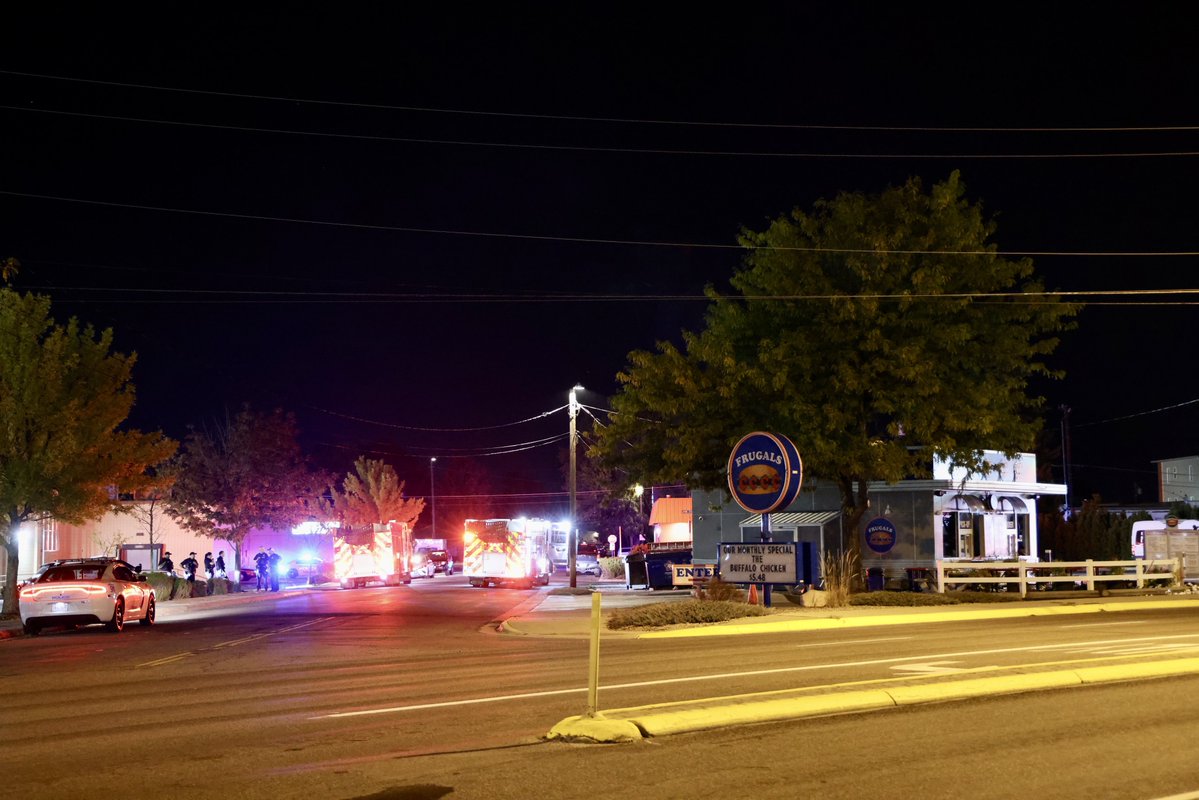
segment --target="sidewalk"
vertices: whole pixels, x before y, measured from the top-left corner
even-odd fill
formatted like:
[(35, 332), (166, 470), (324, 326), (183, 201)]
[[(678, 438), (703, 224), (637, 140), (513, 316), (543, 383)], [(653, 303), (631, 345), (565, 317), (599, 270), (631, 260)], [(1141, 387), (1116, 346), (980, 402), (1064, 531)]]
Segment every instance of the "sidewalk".
[[(257, 592), (252, 590), (243, 592), (163, 601), (158, 605), (158, 615), (165, 617), (179, 611), (193, 610), (199, 608), (219, 608), (246, 603), (291, 597), (313, 591), (321, 591), (324, 587), (319, 586), (292, 586), (282, 589), (278, 592)], [(19, 616), (8, 619), (0, 619), (0, 640), (24, 635)], [(336, 584), (328, 584), (330, 588)]]

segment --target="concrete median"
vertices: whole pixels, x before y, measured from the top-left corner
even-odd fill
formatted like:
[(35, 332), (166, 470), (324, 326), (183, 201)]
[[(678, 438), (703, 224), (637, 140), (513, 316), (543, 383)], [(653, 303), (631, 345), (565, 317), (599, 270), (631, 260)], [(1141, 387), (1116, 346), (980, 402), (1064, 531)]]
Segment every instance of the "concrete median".
[(604, 711), (600, 718), (572, 717), (562, 720), (547, 733), (547, 738), (608, 743), (757, 723), (774, 722), (973, 698), (1136, 680), (1193, 675), (1199, 675), (1199, 657), (1118, 665), (1021, 672), (960, 680), (940, 680), (928, 683), (817, 693), (812, 689), (720, 697)]

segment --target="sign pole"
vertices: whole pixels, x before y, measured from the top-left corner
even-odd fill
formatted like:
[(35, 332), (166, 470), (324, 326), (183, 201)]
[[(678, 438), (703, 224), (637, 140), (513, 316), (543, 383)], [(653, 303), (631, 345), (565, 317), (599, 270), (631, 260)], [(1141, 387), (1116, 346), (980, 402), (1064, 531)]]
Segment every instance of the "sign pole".
[[(768, 543), (772, 541), (772, 535), (770, 513), (763, 513), (761, 527), (761, 542)], [(763, 606), (767, 608), (771, 608), (771, 594), (772, 584), (768, 582), (763, 584), (762, 596), (763, 598)]]

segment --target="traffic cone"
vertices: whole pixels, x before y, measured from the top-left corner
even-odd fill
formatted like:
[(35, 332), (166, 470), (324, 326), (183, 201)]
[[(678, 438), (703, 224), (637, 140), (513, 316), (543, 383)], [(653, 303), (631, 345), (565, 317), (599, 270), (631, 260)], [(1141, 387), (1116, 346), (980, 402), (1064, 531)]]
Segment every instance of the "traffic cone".
[(758, 605), (758, 594), (756, 584), (750, 584), (748, 595), (748, 603), (751, 605)]

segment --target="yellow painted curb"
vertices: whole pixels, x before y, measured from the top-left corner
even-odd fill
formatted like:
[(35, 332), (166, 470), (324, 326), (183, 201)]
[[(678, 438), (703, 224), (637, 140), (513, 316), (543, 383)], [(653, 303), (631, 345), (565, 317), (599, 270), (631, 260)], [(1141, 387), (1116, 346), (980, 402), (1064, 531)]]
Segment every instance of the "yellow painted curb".
[(995, 619), (1040, 616), (1068, 615), (1184, 607), (1199, 608), (1196, 600), (1163, 600), (1145, 604), (1129, 603), (1106, 603), (1100, 604), (982, 609), (856, 617), (825, 617), (813, 619), (792, 619), (758, 623), (720, 624), (640, 633), (638, 638), (654, 639), (661, 638), (682, 638), (791, 632), (916, 624), (939, 622)]
[(968, 698), (993, 694), (1015, 693), (1082, 685), (1083, 681), (1074, 671), (1055, 671), (1057, 672), (1028, 673), (897, 687), (886, 690), (898, 705), (910, 705)]
[(894, 707), (896, 702), (883, 690), (863, 690), (859, 691), (764, 701), (758, 701), (683, 710), (633, 715), (628, 718), (646, 735), (657, 736), (742, 724), (756, 723)]
[(563, 720), (553, 727), (547, 735), (548, 739), (584, 739), (596, 742), (622, 742), (642, 739), (642, 731), (631, 721), (609, 719), (603, 716), (589, 717), (584, 715), (571, 717)]
[(1074, 670), (1084, 684), (1091, 684), (1143, 678), (1166, 677), (1179, 675), (1199, 673), (1199, 657), (1123, 665), (1104, 666), (1081, 668)]

